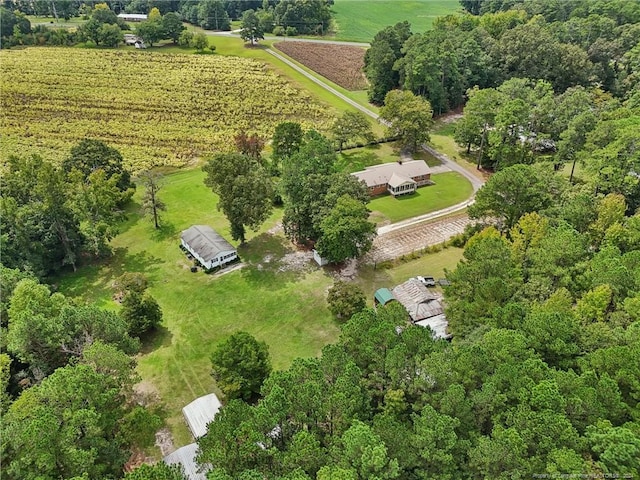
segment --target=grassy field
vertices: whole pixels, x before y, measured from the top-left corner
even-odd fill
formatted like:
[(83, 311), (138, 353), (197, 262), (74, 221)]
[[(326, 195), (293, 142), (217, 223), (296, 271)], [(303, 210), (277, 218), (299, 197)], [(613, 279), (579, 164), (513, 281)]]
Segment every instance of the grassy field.
[(399, 262), (391, 268), (379, 268), (375, 269), (370, 265), (360, 269), (359, 274), (356, 281), (367, 294), (367, 300), (371, 306), (373, 303), (372, 294), (378, 289), (384, 287), (390, 288), (396, 285), (404, 282), (408, 279), (417, 275), (432, 276), (435, 278), (443, 278), (445, 274), (445, 270), (453, 270), (462, 257), (463, 253), (463, 249), (450, 247), (436, 253), (426, 254), (416, 259)]
[(368, 208), (374, 213), (374, 219), (378, 222), (385, 220), (395, 222), (441, 209), (461, 202), (469, 198), (473, 190), (470, 182), (457, 172), (448, 172), (432, 175), (431, 179), (436, 185), (427, 186), (417, 189), (415, 193), (410, 195), (395, 197), (388, 195), (375, 198), (368, 204)]
[(413, 33), (422, 32), (430, 29), (435, 18), (456, 12), (461, 8), (459, 2), (455, 0), (336, 0), (332, 8), (336, 30), (335, 34), (337, 39), (365, 42), (370, 42), (378, 31), (386, 27), (405, 20), (410, 21)]
[[(339, 154), (337, 163), (339, 170), (351, 173), (362, 170), (369, 166), (398, 161), (400, 157), (399, 150), (395, 142), (390, 142), (346, 150)], [(413, 158), (425, 160), (429, 166), (436, 166), (442, 163), (427, 153), (422, 151), (418, 151), (413, 154)]]
[[(179, 248), (179, 233), (193, 224), (208, 224), (230, 239), (228, 222), (216, 208), (216, 198), (202, 182), (204, 175), (200, 170), (189, 170), (167, 175), (161, 197), (167, 206), (160, 231), (155, 231), (150, 220), (140, 218), (138, 204), (131, 208), (121, 233), (112, 242), (114, 256), (107, 264), (85, 267), (56, 281), (62, 292), (99, 305), (104, 308), (116, 309), (111, 288), (114, 279), (125, 272), (141, 272), (149, 278), (151, 294), (158, 300), (164, 314), (163, 327), (138, 358), (138, 369), (148, 390), (157, 391), (168, 413), (167, 421), (179, 445), (188, 443), (189, 436), (181, 416), (181, 408), (193, 399), (216, 390), (210, 375), (209, 355), (219, 342), (235, 331), (245, 330), (269, 345), (274, 368), (285, 368), (294, 358), (318, 355), (322, 346), (337, 339), (338, 329), (325, 306), (326, 289), (332, 284), (332, 278), (309, 261), (297, 265), (291, 261), (293, 249), (283, 236), (266, 234), (266, 229), (272, 228), (282, 215), (277, 210), (260, 232), (250, 234), (247, 244), (238, 249), (246, 267), (219, 277), (190, 271), (191, 263)], [(139, 201), (142, 192), (138, 191), (133, 200)]]
[[(166, 412), (166, 420), (178, 446), (191, 442), (180, 408), (205, 393), (218, 392), (211, 377), (209, 356), (217, 344), (235, 331), (243, 330), (268, 343), (274, 368), (286, 368), (295, 357), (317, 356), (323, 346), (338, 339), (339, 327), (330, 316), (325, 303), (326, 291), (334, 281), (328, 270), (319, 269), (312, 261), (302, 259), (280, 233), (268, 233), (281, 218), (281, 211), (276, 211), (259, 232), (249, 232), (247, 244), (238, 248), (245, 267), (220, 276), (190, 272), (191, 263), (179, 248), (179, 233), (193, 224), (209, 224), (230, 240), (228, 222), (216, 208), (217, 197), (203, 184), (204, 175), (198, 168), (167, 174), (160, 196), (167, 206), (160, 230), (155, 230), (150, 220), (140, 216), (141, 188), (136, 194), (120, 233), (112, 242), (115, 255), (103, 264), (84, 266), (76, 272), (52, 280), (60, 291), (81, 301), (95, 303), (103, 308), (115, 310), (119, 308), (112, 298), (112, 282), (124, 272), (141, 272), (150, 280), (150, 292), (158, 301), (164, 313), (163, 326), (145, 345), (138, 359), (138, 371), (143, 379), (142, 390), (158, 394)], [(457, 249), (448, 249), (440, 253), (423, 257), (386, 270), (364, 266), (357, 279), (370, 299), (376, 288), (397, 284), (416, 274), (442, 275), (443, 268), (453, 268), (461, 255)]]

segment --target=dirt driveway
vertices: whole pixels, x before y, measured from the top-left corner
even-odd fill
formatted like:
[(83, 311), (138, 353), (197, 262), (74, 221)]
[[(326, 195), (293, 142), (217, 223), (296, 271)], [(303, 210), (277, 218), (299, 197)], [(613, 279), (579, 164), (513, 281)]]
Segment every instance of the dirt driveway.
[(439, 244), (464, 231), (465, 227), (472, 222), (465, 212), (454, 216), (414, 224), (378, 235), (374, 241), (372, 250), (363, 258), (365, 263), (377, 263), (398, 258), (430, 246)]

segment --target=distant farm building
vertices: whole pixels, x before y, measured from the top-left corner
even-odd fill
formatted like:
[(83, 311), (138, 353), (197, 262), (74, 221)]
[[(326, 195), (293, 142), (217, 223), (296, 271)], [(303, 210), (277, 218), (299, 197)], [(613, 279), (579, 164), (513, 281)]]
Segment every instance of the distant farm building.
[(445, 315), (441, 297), (430, 291), (417, 278), (412, 278), (405, 282), (397, 286), (390, 290), (386, 288), (382, 288), (376, 291), (374, 297), (374, 302), (376, 306), (381, 305), (383, 306), (392, 301), (396, 301), (403, 305), (407, 312), (412, 323), (419, 326), (431, 328), (434, 338), (439, 338), (448, 339), (452, 337), (447, 331), (448, 323)]
[(238, 258), (236, 249), (218, 233), (210, 227), (205, 225), (195, 225), (182, 232), (181, 237), (181, 243), (184, 248), (207, 269), (211, 269), (217, 267), (221, 267), (230, 262)]
[(124, 34), (124, 41), (126, 45), (131, 45), (136, 47), (137, 48), (146, 48), (146, 44), (145, 46), (143, 39), (134, 34)]
[(148, 19), (148, 15), (144, 14), (135, 14), (121, 13), (119, 14), (118, 15), (118, 19), (119, 18), (126, 22), (142, 22), (147, 20)]
[(362, 171), (352, 173), (352, 175), (365, 183), (371, 196), (379, 195), (388, 192), (394, 196), (412, 193), (419, 187), (433, 183), (430, 181), (431, 170), (424, 160), (409, 160), (382, 164), (369, 167)]

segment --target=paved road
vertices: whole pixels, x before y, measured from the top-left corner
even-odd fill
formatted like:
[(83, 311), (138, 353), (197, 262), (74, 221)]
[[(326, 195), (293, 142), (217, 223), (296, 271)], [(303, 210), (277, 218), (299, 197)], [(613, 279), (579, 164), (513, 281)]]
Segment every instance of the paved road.
[(305, 76), (312, 81), (333, 94), (354, 107), (358, 109), (367, 115), (377, 119), (377, 114), (344, 95), (321, 80), (310, 74), (287, 58), (271, 49), (266, 49), (267, 52), (280, 60)]
[[(310, 43), (332, 44), (339, 45), (345, 45), (365, 47), (370, 47), (369, 43), (345, 41), (325, 39), (313, 39), (293, 37), (271, 36), (265, 36), (265, 40), (270, 41), (292, 41)], [(206, 34), (210, 36), (236, 37), (240, 39), (239, 30), (235, 30), (230, 32), (210, 31), (205, 31)]]

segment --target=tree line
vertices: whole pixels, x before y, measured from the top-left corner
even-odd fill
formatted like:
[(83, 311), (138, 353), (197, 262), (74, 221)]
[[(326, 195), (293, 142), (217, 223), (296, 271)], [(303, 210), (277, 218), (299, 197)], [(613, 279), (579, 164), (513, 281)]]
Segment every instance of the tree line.
[(471, 88), (494, 88), (512, 78), (527, 78), (549, 82), (555, 93), (560, 94), (570, 87), (596, 85), (618, 98), (629, 98), (637, 83), (637, 39), (640, 34), (640, 7), (634, 1), (597, 2), (578, 0), (567, 2), (549, 2), (542, 0), (530, 0), (525, 2), (468, 0), (460, 2), (468, 9), (468, 13), (441, 17), (435, 21), (433, 30), (419, 34), (412, 34), (409, 23), (405, 22), (388, 27), (376, 34), (365, 57), (365, 73), (370, 82), (369, 101), (381, 105), (387, 92), (397, 87), (427, 97), (437, 115), (458, 107), (467, 101), (466, 91)]
[(148, 399), (135, 392), (133, 387), (140, 379), (134, 370), (136, 362), (133, 357), (140, 349), (140, 340), (161, 323), (162, 313), (157, 303), (146, 291), (146, 279), (138, 274), (126, 274), (119, 278), (115, 287), (121, 306), (118, 312), (107, 311), (92, 305), (83, 305), (59, 293), (54, 293), (29, 273), (0, 265), (2, 348), (0, 359), (1, 386), (0, 413), (3, 418), (1, 430), (3, 440), (0, 456), (3, 466), (3, 475), (10, 479), (47, 478), (100, 478), (111, 479), (122, 478), (123, 468), (134, 450), (148, 448), (153, 444), (155, 432), (163, 423), (155, 408), (147, 408)]

